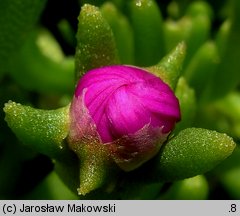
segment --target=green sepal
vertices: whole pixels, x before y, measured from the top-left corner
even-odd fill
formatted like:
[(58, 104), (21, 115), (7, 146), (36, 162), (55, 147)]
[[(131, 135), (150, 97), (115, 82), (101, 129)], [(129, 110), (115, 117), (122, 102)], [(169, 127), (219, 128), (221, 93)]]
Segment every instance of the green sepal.
[(74, 57), (65, 57), (62, 50), (60, 46), (51, 33), (45, 29), (41, 29), (32, 31), (27, 38), (27, 40), (19, 51), (14, 57), (14, 64), (8, 67), (11, 69), (9, 71), (14, 80), (25, 88), (31, 90), (43, 93), (56, 93), (60, 94), (67, 93), (72, 94), (74, 90)]
[(10, 1), (6, 0), (0, 0), (0, 29), (1, 27), (0, 34), (0, 75), (8, 70), (8, 66), (12, 64), (11, 58), (15, 53), (22, 45), (26, 38), (26, 36), (29, 31), (36, 23), (47, 1), (45, 0), (27, 0), (23, 1), (15, 0)]
[(114, 4), (109, 2), (105, 2), (100, 9), (104, 17), (108, 22), (113, 32), (116, 43), (117, 49), (119, 54), (120, 62), (123, 64), (134, 64), (134, 46), (133, 31), (126, 17), (119, 11), (118, 10)]
[(102, 142), (97, 131), (96, 125), (85, 106), (84, 100), (83, 96), (79, 96), (78, 98), (74, 97), (71, 103), (70, 114), (70, 128), (67, 140), (69, 148), (75, 153), (79, 161), (77, 164), (79, 164), (79, 173), (80, 185), (78, 189), (78, 195), (85, 195), (90, 192), (104, 186), (110, 182), (112, 177), (114, 176), (113, 171), (116, 166), (114, 163), (106, 145)]
[(80, 161), (80, 187), (78, 190), (79, 195), (84, 195), (106, 184), (106, 180), (112, 175), (111, 168), (112, 164), (110, 160), (110, 156), (109, 156), (106, 148), (101, 144), (95, 144), (89, 143), (88, 145), (82, 146), (81, 151), (79, 151)]
[(10, 101), (5, 104), (4, 111), (6, 115), (5, 119), (9, 126), (16, 135), (23, 143), (32, 148), (38, 152), (46, 155), (52, 158), (62, 160), (68, 153), (68, 149), (64, 141), (69, 131), (69, 106), (65, 107), (55, 110), (42, 110), (33, 108), (29, 106), (26, 106)]
[(161, 196), (161, 199), (178, 200), (206, 200), (208, 196), (209, 190), (209, 188), (208, 183), (206, 179), (203, 175), (199, 175), (194, 177), (174, 182), (171, 186), (166, 193)]
[(110, 182), (111, 176), (114, 176), (114, 172), (115, 166), (112, 161), (108, 151), (104, 144), (100, 143), (92, 137), (93, 140), (82, 143), (75, 143), (70, 145), (72, 149), (77, 155), (79, 159), (79, 167), (80, 185), (78, 189), (78, 195), (85, 195), (105, 185)]
[(181, 73), (182, 65), (185, 57), (186, 51), (186, 46), (184, 42), (183, 42), (181, 43), (180, 43), (167, 55), (156, 65), (155, 66), (147, 67), (146, 69), (154, 74), (159, 77), (173, 89), (175, 89), (177, 83), (180, 75)]
[(158, 175), (158, 178), (164, 181), (170, 181), (179, 180), (195, 176), (196, 175), (202, 174), (210, 170), (231, 155), (236, 145), (232, 138), (222, 133), (218, 133), (218, 132), (200, 128), (188, 128), (183, 130), (176, 136), (168, 141), (165, 146), (163, 146), (161, 151), (159, 155), (156, 160), (158, 164), (154, 173)]
[(80, 14), (78, 18), (79, 22), (78, 25), (78, 29), (76, 37), (77, 39), (77, 44), (75, 58), (75, 65), (76, 79), (80, 78), (83, 74), (91, 69), (96, 68), (103, 66), (117, 64), (119, 63), (118, 52), (116, 48), (116, 45), (112, 30), (107, 22), (102, 15), (98, 7), (93, 6), (86, 3), (81, 9)]
[(175, 94), (179, 101), (181, 113), (181, 120), (180, 122), (176, 124), (176, 127), (173, 132), (174, 134), (177, 133), (183, 129), (187, 128), (191, 126), (194, 120), (196, 113), (197, 108), (195, 92), (191, 87), (190, 88), (184, 77), (180, 77), (177, 84), (175, 91)]
[(164, 40), (163, 35), (163, 24), (161, 12), (157, 4), (154, 0), (132, 0), (129, 4), (129, 16), (132, 26), (134, 32), (135, 52), (135, 60), (137, 66), (149, 66), (157, 63), (163, 56), (165, 52)]

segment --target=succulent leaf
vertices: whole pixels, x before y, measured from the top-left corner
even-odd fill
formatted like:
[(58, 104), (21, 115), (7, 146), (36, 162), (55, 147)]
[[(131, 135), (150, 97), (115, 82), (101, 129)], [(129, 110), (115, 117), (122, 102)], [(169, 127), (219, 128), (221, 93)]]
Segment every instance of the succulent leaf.
[(177, 85), (178, 79), (181, 73), (182, 65), (185, 57), (186, 51), (186, 46), (184, 42), (181, 42), (168, 54), (156, 65), (149, 67), (145, 68), (154, 74), (159, 77), (173, 89), (175, 89), (176, 85)]
[(79, 21), (78, 26), (78, 31), (76, 36), (77, 40), (77, 44), (75, 58), (75, 69), (77, 81), (83, 74), (91, 69), (96, 68), (103, 66), (116, 64), (119, 63), (118, 53), (113, 33), (108, 23), (100, 11), (99, 8), (88, 4), (85, 4), (82, 8), (80, 14), (78, 18)]
[(4, 110), (6, 115), (5, 120), (7, 121), (8, 125), (16, 135), (22, 142), (35, 150), (52, 158), (62, 160), (67, 151), (66, 145), (64, 141), (69, 131), (69, 106), (65, 107), (55, 110), (42, 110), (33, 108), (29, 106), (26, 106), (10, 101), (5, 104)]
[(178, 135), (173, 138), (162, 148), (162, 152), (159, 154), (157, 172), (160, 178), (165, 181), (169, 181), (178, 180), (195, 176), (196, 175), (202, 174), (212, 169), (222, 161), (228, 157), (233, 151), (236, 145), (232, 138), (231, 138), (225, 134), (214, 131), (209, 130), (200, 128), (188, 128), (181, 131)]

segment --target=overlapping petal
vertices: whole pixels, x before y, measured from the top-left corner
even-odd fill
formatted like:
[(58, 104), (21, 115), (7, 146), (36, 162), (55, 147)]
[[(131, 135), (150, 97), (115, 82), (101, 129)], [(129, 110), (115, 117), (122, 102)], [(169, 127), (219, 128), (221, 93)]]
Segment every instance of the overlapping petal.
[[(81, 132), (79, 139), (86, 137), (90, 137), (94, 134), (96, 140), (108, 146), (108, 148), (115, 160), (123, 169), (127, 170), (135, 168), (156, 154), (160, 147), (174, 127), (176, 122), (180, 120), (180, 110), (178, 100), (169, 86), (163, 82), (160, 78), (140, 68), (129, 66), (113, 65), (91, 70), (80, 79), (76, 89), (74, 99), (71, 108), (71, 116), (75, 125), (72, 129), (76, 135)], [(77, 123), (77, 115), (82, 122)], [(91, 134), (87, 136), (90, 128)], [(96, 133), (92, 131), (95, 127)], [(86, 118), (80, 115), (86, 115)], [(80, 110), (84, 108), (84, 112)], [(78, 111), (78, 114), (73, 114)], [(81, 126), (83, 122), (85, 125)]]

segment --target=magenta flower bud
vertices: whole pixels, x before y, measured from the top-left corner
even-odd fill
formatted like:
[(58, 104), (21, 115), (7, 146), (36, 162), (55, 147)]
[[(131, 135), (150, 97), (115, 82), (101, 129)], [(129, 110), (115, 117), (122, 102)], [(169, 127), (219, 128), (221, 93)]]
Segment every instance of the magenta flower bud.
[(77, 150), (79, 145), (83, 145), (87, 143), (99, 143), (105, 146), (109, 154), (122, 169), (127, 171), (135, 169), (155, 155), (174, 127), (176, 122), (180, 120), (180, 109), (178, 100), (168, 85), (159, 78), (145, 70), (136, 67), (128, 66), (108, 66), (92, 70), (88, 72), (79, 80), (71, 106), (70, 111), (71, 123), (69, 139), (71, 148)]

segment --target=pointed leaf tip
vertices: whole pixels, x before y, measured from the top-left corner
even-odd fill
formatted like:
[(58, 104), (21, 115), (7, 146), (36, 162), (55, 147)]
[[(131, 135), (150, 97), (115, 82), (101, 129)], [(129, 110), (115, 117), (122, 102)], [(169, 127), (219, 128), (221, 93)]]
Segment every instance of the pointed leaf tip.
[(160, 179), (167, 181), (172, 181), (192, 177), (196, 175), (202, 174), (212, 169), (213, 168), (229, 156), (230, 156), (234, 149), (236, 145), (232, 138), (222, 133), (218, 133), (218, 132), (200, 128), (188, 128), (183, 130), (176, 136), (169, 141), (163, 148), (161, 153), (158, 158), (159, 164), (157, 169), (157, 173), (161, 176)]
[(80, 148), (79, 146), (78, 156), (80, 160), (80, 186), (78, 189), (78, 194), (81, 195), (85, 195), (92, 191), (97, 189), (101, 187), (105, 184), (107, 183), (107, 179), (109, 179), (109, 174), (111, 173), (112, 165), (111, 161), (109, 160), (109, 156), (107, 151), (106, 150), (105, 146), (100, 143), (95, 143), (94, 142), (90, 143), (78, 144), (82, 146)]
[(4, 111), (6, 115), (5, 119), (9, 126), (16, 135), (22, 142), (35, 150), (48, 156), (52, 158), (61, 158), (66, 149), (64, 147), (64, 140), (68, 134), (69, 128), (69, 123), (68, 114), (69, 106), (65, 107), (55, 110), (42, 110), (33, 108), (29, 106), (26, 106), (10, 101), (5, 104)]
[(118, 64), (119, 62), (118, 53), (113, 33), (109, 25), (102, 15), (98, 7), (93, 6), (86, 3), (82, 8), (80, 14), (78, 18), (79, 22), (78, 25), (78, 29), (76, 37), (77, 39), (77, 44), (75, 58), (75, 69), (77, 78), (81, 77), (85, 72), (91, 69), (96, 68), (107, 65)]
[(179, 76), (180, 78), (182, 66), (186, 53), (186, 46), (185, 42), (181, 42), (168, 54), (160, 61), (157, 65), (146, 68), (148, 70), (157, 76), (159, 76), (165, 82), (173, 89), (175, 89)]

